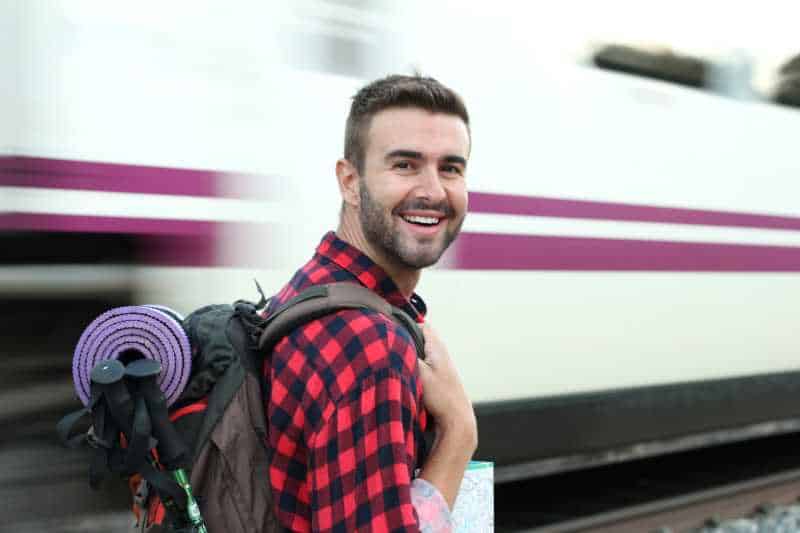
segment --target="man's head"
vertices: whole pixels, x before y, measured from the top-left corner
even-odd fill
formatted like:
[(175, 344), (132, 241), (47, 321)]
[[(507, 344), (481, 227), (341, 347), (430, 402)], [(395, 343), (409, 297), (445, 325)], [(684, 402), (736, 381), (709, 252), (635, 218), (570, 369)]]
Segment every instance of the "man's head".
[(465, 176), (470, 147), (469, 116), (460, 97), (434, 79), (415, 76), (390, 76), (367, 85), (355, 95), (348, 118), (345, 135), (345, 158), (337, 162), (337, 173), (344, 202), (342, 225), (345, 232), (357, 232), (355, 240), (361, 241), (391, 269), (416, 270), (435, 263), (458, 234), (466, 212), (467, 200)]

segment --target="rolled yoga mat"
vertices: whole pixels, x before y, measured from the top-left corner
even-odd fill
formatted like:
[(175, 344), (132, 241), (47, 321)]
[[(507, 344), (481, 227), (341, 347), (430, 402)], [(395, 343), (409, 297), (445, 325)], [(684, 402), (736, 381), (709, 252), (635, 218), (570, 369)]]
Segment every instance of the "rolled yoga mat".
[(191, 368), (191, 351), (188, 338), (181, 324), (182, 318), (180, 314), (166, 307), (152, 305), (116, 307), (97, 317), (83, 332), (75, 349), (72, 370), (76, 393), (85, 406), (90, 405), (90, 377), (92, 369), (99, 361), (123, 358), (147, 358), (161, 362), (162, 371), (157, 381), (169, 405), (175, 402), (187, 384)]

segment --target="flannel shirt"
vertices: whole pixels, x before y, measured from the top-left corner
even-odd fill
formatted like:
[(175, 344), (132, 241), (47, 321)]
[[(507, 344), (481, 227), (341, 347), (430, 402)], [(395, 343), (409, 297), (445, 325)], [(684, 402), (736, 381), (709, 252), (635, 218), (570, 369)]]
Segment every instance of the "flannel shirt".
[[(426, 423), (414, 344), (407, 332), (388, 318), (371, 310), (344, 310), (303, 325), (278, 343), (264, 367), (269, 446), (271, 455), (269, 477), (280, 524), (293, 531), (420, 531), (418, 520), (435, 516), (436, 528), (422, 524), (425, 531), (447, 531), (451, 522), (446, 502), (430, 483), (412, 479), (426, 452), (423, 434)], [(343, 281), (361, 283), (406, 312), (420, 324), (424, 319), (426, 305), (416, 294), (406, 300), (390, 277), (366, 255), (329, 232), (324, 236), (312, 259), (297, 271), (289, 283), (269, 301), (268, 314), (309, 286)]]

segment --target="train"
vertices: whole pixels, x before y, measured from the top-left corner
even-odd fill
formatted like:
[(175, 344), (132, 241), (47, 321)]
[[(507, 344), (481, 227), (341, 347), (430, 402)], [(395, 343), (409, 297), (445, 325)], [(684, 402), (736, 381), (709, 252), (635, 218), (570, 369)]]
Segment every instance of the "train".
[(339, 203), (333, 165), (342, 152), (344, 123), (351, 97), (365, 81), (391, 72), (421, 72), (439, 79), (463, 95), (472, 118), (472, 152), (468, 170), (469, 212), (461, 234), (439, 264), (423, 273), (418, 291), (430, 306), (429, 320), (445, 338), (476, 408), (481, 435), (477, 458), (494, 461), (499, 482), (800, 429), (800, 351), (796, 334), (800, 296), (800, 168), (800, 111), (758, 99), (744, 99), (573, 62), (543, 60), (519, 23), (506, 33), (498, 21), (441, 10), (428, 19), (390, 2), (260, 2), (246, 16), (218, 4), (200, 10), (178, 2), (151, 8), (82, 2), (6, 3), (7, 38), (27, 53), (0, 50), (16, 79), (0, 104), (7, 118), (0, 122), (0, 235), (5, 257), (0, 270), (0, 294), (77, 296), (124, 291), (131, 303), (162, 304), (185, 313), (202, 305), (256, 297), (254, 278), (268, 292), (280, 288), (311, 253), (324, 232), (336, 228)]

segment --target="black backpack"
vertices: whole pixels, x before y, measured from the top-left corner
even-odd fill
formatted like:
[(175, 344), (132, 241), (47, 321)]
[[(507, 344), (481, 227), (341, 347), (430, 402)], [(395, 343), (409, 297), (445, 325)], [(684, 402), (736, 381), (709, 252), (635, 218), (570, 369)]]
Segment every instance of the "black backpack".
[(277, 522), (268, 477), (267, 434), (261, 376), (263, 362), (281, 339), (303, 324), (343, 309), (369, 309), (389, 317), (410, 334), (420, 357), (424, 357), (424, 337), (413, 318), (361, 285), (343, 282), (310, 287), (265, 318), (260, 313), (267, 301), (263, 296), (258, 304), (240, 300), (231, 305), (208, 305), (193, 312), (182, 321), (192, 348), (192, 369), (189, 382), (169, 412), (154, 379), (156, 362), (149, 360), (134, 361), (125, 368), (113, 360), (111, 373), (92, 375), (92, 426), (87, 434), (69, 439), (68, 435), (81, 413), (70, 414), (58, 425), (62, 440), (74, 445), (87, 440), (96, 450), (90, 470), (90, 483), (94, 488), (109, 471), (129, 477), (141, 530), (153, 533), (270, 533), (284, 530)]

